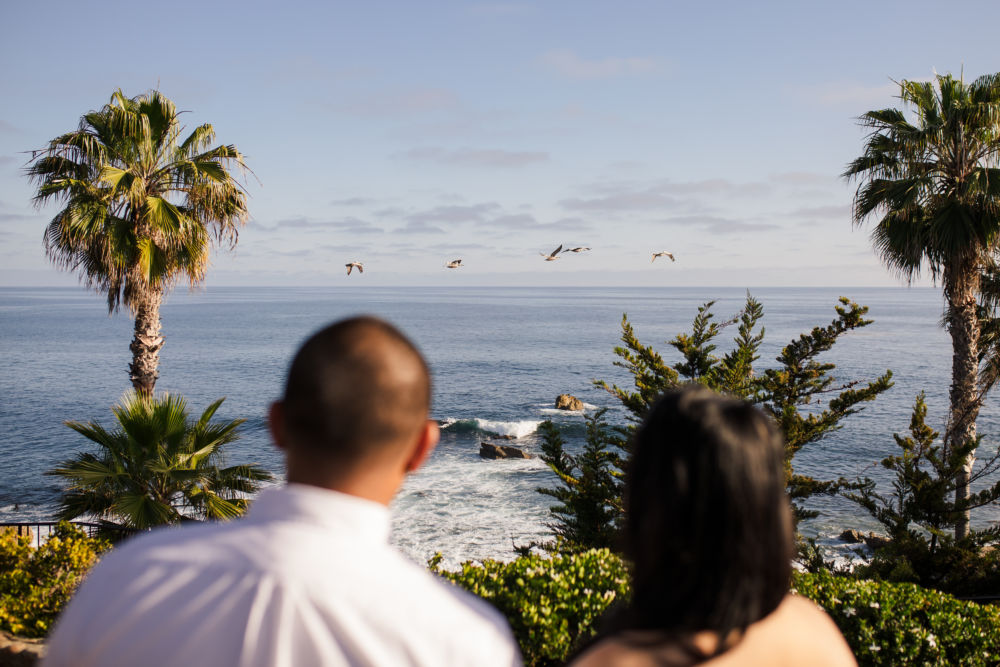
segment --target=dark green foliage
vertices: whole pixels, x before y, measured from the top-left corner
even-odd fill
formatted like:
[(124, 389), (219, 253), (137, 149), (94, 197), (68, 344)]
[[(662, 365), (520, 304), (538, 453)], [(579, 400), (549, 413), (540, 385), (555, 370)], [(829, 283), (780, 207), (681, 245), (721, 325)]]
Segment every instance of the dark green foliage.
[[(818, 441), (828, 434), (840, 428), (842, 419), (863, 410), (863, 403), (874, 400), (878, 395), (892, 386), (890, 371), (870, 382), (852, 381), (835, 386), (836, 379), (828, 374), (835, 369), (835, 364), (818, 362), (817, 356), (831, 349), (841, 335), (873, 323), (864, 317), (868, 309), (842, 297), (836, 310), (838, 316), (828, 327), (817, 327), (785, 346), (777, 358), (781, 366), (766, 370), (755, 383), (755, 393), (750, 399), (771, 415), (781, 430), (785, 440), (785, 462), (789, 494), (795, 505), (797, 519), (815, 516), (815, 512), (803, 509), (800, 503), (815, 494), (831, 494), (851, 485), (846, 479), (820, 481), (794, 472), (793, 457), (803, 446)], [(819, 410), (814, 407), (820, 405), (819, 398), (826, 394), (837, 394), (828, 400), (826, 408)]]
[(81, 530), (63, 522), (56, 527), (52, 536), (37, 549), (31, 546), (32, 536), (17, 536), (13, 527), (0, 532), (0, 629), (23, 637), (44, 637), (51, 628), (58, 614), (76, 589), (85, 574), (109, 546), (107, 542), (87, 537)]
[(628, 588), (628, 574), (624, 563), (608, 549), (601, 549), (576, 554), (558, 553), (549, 556), (529, 555), (507, 563), (489, 560), (481, 564), (466, 562), (457, 573), (438, 571), (439, 556), (430, 562), (431, 569), (453, 583), (483, 598), (499, 610), (507, 619), (519, 644), (525, 664), (529, 666), (562, 665), (576, 644), (590, 637), (596, 630), (597, 621), (611, 603), (626, 596)]
[[(939, 434), (926, 424), (927, 407), (922, 393), (917, 397), (912, 413), (908, 436), (893, 435), (901, 454), (883, 459), (880, 465), (894, 473), (892, 492), (886, 495), (878, 493), (873, 479), (864, 479), (857, 492), (844, 495), (856, 502), (884, 526), (890, 539), (888, 543), (878, 548), (868, 564), (856, 569), (857, 576), (918, 583), (923, 586), (963, 595), (1000, 594), (1000, 555), (990, 545), (1000, 540), (1000, 528), (972, 530), (961, 540), (956, 540), (947, 530), (963, 512), (995, 502), (1000, 496), (1000, 482), (956, 502), (953, 494), (967, 456), (978, 447), (978, 439), (946, 450), (935, 444)], [(1000, 460), (994, 456), (971, 478), (972, 483), (996, 470)]]
[(226, 519), (241, 515), (247, 506), (247, 499), (272, 475), (256, 465), (224, 466), (224, 446), (239, 439), (238, 429), (245, 419), (213, 423), (212, 418), (224, 399), (213, 402), (197, 420), (189, 419), (186, 401), (180, 396), (169, 395), (151, 396), (129, 392), (113, 410), (118, 424), (110, 432), (98, 423), (66, 422), (68, 426), (97, 445), (96, 453), (82, 452), (45, 474), (61, 477), (69, 483), (62, 496), (59, 518), (68, 519), (89, 515), (127, 528), (144, 529), (189, 518)]
[[(785, 459), (788, 489), (798, 519), (816, 515), (801, 506), (812, 494), (832, 494), (853, 484), (845, 479), (822, 481), (794, 472), (793, 457), (804, 446), (818, 441), (841, 426), (841, 420), (861, 410), (864, 404), (892, 386), (890, 371), (870, 382), (854, 381), (839, 384), (831, 374), (836, 365), (819, 361), (817, 356), (830, 350), (842, 335), (872, 323), (864, 317), (868, 309), (842, 297), (836, 309), (837, 317), (827, 327), (817, 327), (785, 346), (777, 358), (778, 366), (759, 373), (754, 369), (764, 337), (762, 305), (748, 293), (744, 309), (735, 317), (721, 323), (713, 322), (712, 301), (700, 307), (689, 334), (679, 334), (668, 343), (681, 354), (681, 360), (670, 366), (654, 348), (641, 343), (626, 315), (622, 317), (622, 345), (615, 348), (616, 365), (630, 372), (635, 389), (626, 389), (601, 381), (595, 382), (622, 403), (633, 426), (641, 421), (651, 403), (666, 390), (695, 381), (714, 390), (751, 401), (773, 417), (787, 441)], [(556, 534), (565, 534), (561, 527), (570, 526), (579, 546), (606, 546), (607, 528), (621, 523), (621, 479), (629, 453), (628, 428), (603, 441), (612, 446), (589, 458), (589, 465), (604, 466), (602, 473), (588, 472), (592, 479), (601, 481), (602, 506), (612, 510), (608, 525), (600, 526), (593, 522), (602, 520), (600, 512), (581, 513), (580, 508), (592, 506), (593, 498), (584, 498), (581, 483), (580, 467), (554, 444), (546, 459), (561, 478), (561, 488), (539, 490), (557, 498), (563, 503), (552, 510), (558, 519)], [(723, 356), (717, 356), (715, 340), (724, 329), (735, 324), (737, 329), (733, 348)], [(600, 535), (600, 541), (587, 542), (581, 537)], [(821, 410), (821, 396), (832, 395)]]
[[(793, 575), (793, 590), (823, 607), (841, 630), (861, 665), (996, 665), (1000, 659), (1000, 611), (996, 607), (982, 606), (912, 585), (853, 580), (823, 573)], [(619, 557), (605, 549), (570, 555), (558, 554), (551, 558), (535, 555), (505, 563), (490, 561), (481, 564), (465, 563), (459, 572), (439, 572), (447, 579), (489, 601), (506, 616), (521, 647), (527, 666), (561, 664), (577, 645), (595, 632), (597, 619), (613, 600), (627, 600), (629, 587), (625, 565)]]
[(620, 457), (611, 447), (618, 439), (603, 419), (606, 410), (601, 409), (592, 415), (586, 415), (587, 431), (585, 447), (579, 455), (573, 456), (564, 451), (564, 441), (555, 424), (546, 420), (539, 427), (543, 440), (541, 457), (558, 476), (563, 485), (552, 488), (538, 488), (539, 492), (554, 498), (560, 503), (549, 508), (555, 520), (550, 526), (557, 537), (561, 539), (561, 550), (614, 547), (618, 518), (622, 511), (621, 502)]
[(861, 666), (899, 665), (984, 666), (1000, 664), (1000, 608), (957, 600), (949, 595), (907, 584), (854, 580), (822, 572), (814, 574), (795, 574), (792, 586), (798, 593), (814, 601), (827, 611), (844, 635)]

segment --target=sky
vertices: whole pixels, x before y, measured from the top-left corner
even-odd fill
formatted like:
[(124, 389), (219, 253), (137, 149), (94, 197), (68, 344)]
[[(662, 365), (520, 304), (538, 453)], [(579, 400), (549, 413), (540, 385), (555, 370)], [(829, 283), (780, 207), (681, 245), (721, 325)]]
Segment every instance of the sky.
[[(212, 122), (218, 142), (237, 145), (254, 174), (246, 179), (251, 217), (234, 249), (215, 252), (206, 285), (401, 285), (884, 286), (905, 284), (885, 270), (869, 246), (868, 228), (851, 225), (850, 204), (856, 186), (838, 176), (862, 148), (865, 134), (855, 119), (866, 110), (898, 106), (898, 80), (929, 80), (937, 71), (973, 78), (1000, 70), (995, 34), (1000, 3), (985, 2), (744, 2), (387, 2), (82, 2), (0, 2), (0, 286), (61, 286), (79, 283), (45, 259), (41, 234), (58, 207), (35, 208), (24, 170), (29, 151), (76, 127), (82, 114), (103, 106), (118, 87), (131, 97), (156, 88), (176, 103), (188, 128)], [(546, 263), (540, 255), (561, 245), (593, 248)], [(366, 272), (347, 276), (344, 264), (363, 261)], [(649, 258), (668, 249), (677, 261)], [(445, 269), (445, 262), (460, 258), (462, 269)]]

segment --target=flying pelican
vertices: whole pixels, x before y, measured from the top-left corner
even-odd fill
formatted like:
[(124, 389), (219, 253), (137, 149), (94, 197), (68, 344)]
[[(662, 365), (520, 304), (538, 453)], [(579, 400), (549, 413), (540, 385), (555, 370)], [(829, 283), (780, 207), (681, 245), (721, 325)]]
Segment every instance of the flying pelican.
[(457, 259), (445, 264), (446, 268), (453, 269), (462, 267), (462, 259)]
[(543, 252), (539, 254), (544, 257), (546, 261), (552, 261), (556, 260), (558, 255), (562, 249), (562, 244), (549, 254)]
[(360, 273), (363, 273), (363, 266), (361, 262), (353, 261), (344, 265), (347, 267), (347, 275), (351, 275), (352, 269), (357, 268)]
[(579, 253), (585, 251), (589, 251), (592, 249), (589, 247), (576, 247), (572, 248), (568, 248), (564, 250), (564, 252), (568, 252)]
[(653, 253), (651, 263), (658, 257), (665, 256), (669, 257), (672, 261), (676, 261), (673, 254), (667, 251)]

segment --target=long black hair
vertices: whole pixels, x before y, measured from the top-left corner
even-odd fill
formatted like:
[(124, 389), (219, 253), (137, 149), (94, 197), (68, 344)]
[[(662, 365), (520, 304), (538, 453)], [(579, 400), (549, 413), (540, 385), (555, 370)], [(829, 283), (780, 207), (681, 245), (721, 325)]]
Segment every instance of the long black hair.
[(788, 592), (793, 551), (792, 521), (785, 487), (782, 438), (767, 416), (746, 402), (723, 397), (697, 385), (666, 393), (652, 406), (632, 442), (632, 457), (626, 476), (624, 549), (633, 566), (632, 602), (614, 617), (605, 635), (633, 631), (632, 636), (654, 637), (688, 651), (694, 663), (712, 656), (699, 654), (690, 641), (694, 633), (709, 630), (720, 638), (718, 653), (726, 649), (725, 640), (773, 612)]

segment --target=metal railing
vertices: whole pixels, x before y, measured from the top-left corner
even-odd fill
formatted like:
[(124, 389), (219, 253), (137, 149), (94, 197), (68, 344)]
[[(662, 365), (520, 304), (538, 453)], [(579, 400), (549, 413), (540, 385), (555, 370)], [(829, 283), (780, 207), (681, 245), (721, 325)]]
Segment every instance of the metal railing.
[[(0, 523), (0, 532), (9, 528), (13, 528), (18, 536), (28, 536), (32, 538), (31, 543), (36, 549), (53, 535), (60, 522), (17, 522), (15, 523)], [(112, 541), (116, 542), (140, 531), (111, 524), (75, 521), (68, 522), (75, 527), (81, 529), (90, 537), (100, 536), (109, 537)]]

